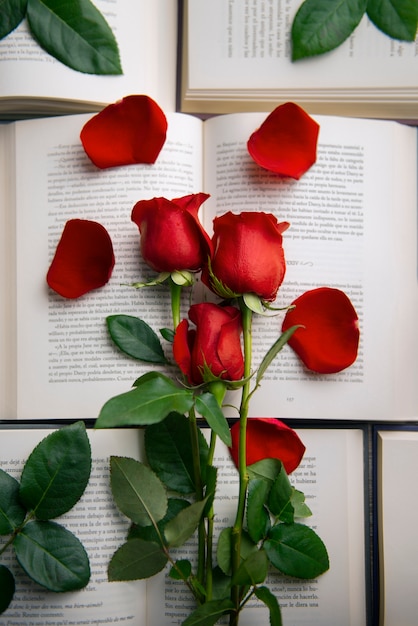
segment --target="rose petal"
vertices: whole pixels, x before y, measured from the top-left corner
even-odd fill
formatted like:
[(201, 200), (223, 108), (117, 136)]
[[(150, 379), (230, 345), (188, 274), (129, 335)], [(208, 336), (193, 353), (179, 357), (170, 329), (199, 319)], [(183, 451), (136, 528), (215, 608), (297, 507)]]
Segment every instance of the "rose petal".
[[(287, 474), (293, 472), (299, 465), (305, 451), (305, 447), (296, 432), (281, 421), (275, 418), (250, 418), (247, 422), (246, 464), (250, 465), (266, 458), (273, 458), (278, 459), (282, 462)], [(232, 426), (231, 431), (232, 444), (230, 451), (235, 464), (238, 468), (239, 450), (239, 433), (240, 425), (239, 421)]]
[(81, 131), (80, 138), (85, 151), (93, 163), (101, 169), (138, 163), (154, 163), (166, 141), (167, 121), (163, 112), (156, 102), (147, 96), (143, 95), (132, 95), (106, 107), (87, 122)]
[(51, 264), (47, 274), (47, 283), (56, 292), (66, 298), (76, 298), (107, 283), (112, 273), (115, 261), (111, 239), (105, 228), (100, 224), (91, 220), (72, 219), (66, 223)]
[(304, 325), (295, 331), (288, 343), (298, 355), (308, 368), (319, 373), (336, 373), (350, 366), (356, 360), (359, 340), (358, 316), (351, 302), (345, 293), (337, 289), (323, 287), (306, 292), (294, 301), (295, 308), (287, 312), (282, 327), (283, 331), (296, 324)]
[(300, 106), (290, 102), (279, 106), (270, 114), (259, 128), (249, 138), (247, 146), (250, 155), (257, 164), (266, 169), (281, 175), (298, 179), (315, 163), (319, 126)]
[(177, 325), (174, 337), (173, 346), (173, 355), (175, 360), (183, 374), (185, 374), (189, 380), (191, 380), (192, 362), (191, 350), (193, 345), (193, 338), (195, 334), (195, 331), (190, 331), (189, 328), (188, 320), (184, 319)]

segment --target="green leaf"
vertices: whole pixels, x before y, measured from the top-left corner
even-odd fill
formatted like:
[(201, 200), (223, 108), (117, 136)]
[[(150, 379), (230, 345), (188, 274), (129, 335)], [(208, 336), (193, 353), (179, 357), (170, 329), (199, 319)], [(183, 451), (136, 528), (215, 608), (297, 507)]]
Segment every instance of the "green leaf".
[(266, 587), (258, 587), (254, 589), (255, 596), (261, 601), (268, 607), (270, 616), (270, 626), (282, 626), (282, 621), (280, 607), (278, 602), (276, 598), (270, 590)]
[(174, 339), (174, 335), (175, 335), (174, 331), (170, 328), (163, 328), (159, 330), (163, 338), (171, 343), (173, 343)]
[(169, 574), (172, 579), (177, 580), (187, 580), (190, 576), (192, 572), (192, 566), (190, 561), (186, 559), (176, 561), (175, 566), (172, 567)]
[(136, 317), (127, 315), (113, 315), (106, 318), (107, 325), (111, 338), (120, 350), (132, 357), (139, 360), (152, 363), (165, 364), (167, 361), (158, 337), (151, 327), (144, 321)]
[(0, 0), (0, 39), (2, 39), (15, 29), (20, 23), (26, 15), (27, 5), (28, 0)]
[(165, 419), (170, 412), (175, 411), (182, 413), (188, 412), (192, 406), (194, 401), (192, 392), (178, 387), (171, 380), (159, 373), (153, 372), (153, 376), (148, 377), (145, 382), (140, 384), (130, 391), (112, 398), (105, 403), (101, 410), (95, 425), (100, 428), (105, 428), (121, 426), (143, 426), (158, 423)]
[[(194, 469), (189, 420), (183, 415), (172, 411), (162, 423), (149, 426), (145, 429), (145, 449), (149, 465), (168, 488), (178, 493), (189, 494), (195, 491)], [(208, 452), (208, 445), (199, 429), (198, 436), (200, 459), (200, 465), (202, 469), (206, 467)], [(202, 471), (203, 481), (206, 475)]]
[(26, 462), (21, 475), (20, 496), (22, 502), (28, 510), (32, 509), (38, 518), (44, 520), (54, 518), (63, 514), (73, 507), (80, 498), (86, 487), (89, 479), (91, 468), (91, 449), (84, 423), (79, 421), (71, 425), (63, 427), (47, 436), (38, 444), (30, 455)]
[(276, 478), (280, 472), (282, 467), (282, 464), (280, 460), (271, 458), (267, 458), (262, 460), (247, 467), (247, 469), (250, 480), (260, 478), (272, 483)]
[(139, 538), (131, 539), (116, 551), (112, 557), (108, 567), (108, 577), (109, 581), (128, 581), (148, 578), (156, 574), (162, 570), (167, 562), (167, 557), (159, 545), (152, 542), (145, 541)]
[(219, 566), (216, 566), (213, 570), (212, 574), (213, 578), (213, 586), (212, 595), (213, 599), (221, 600), (230, 597), (231, 585), (231, 577), (227, 575), (223, 572)]
[(418, 17), (418, 4), (417, 0), (368, 0), (367, 5), (367, 14), (376, 27), (392, 38), (408, 41), (414, 41), (417, 33)]
[(72, 533), (62, 526), (54, 522), (48, 521), (34, 521), (27, 524), (16, 537), (13, 543), (17, 558), (20, 564), (29, 576), (39, 584), (52, 591), (62, 592), (80, 589), (86, 586), (90, 577), (90, 570), (88, 557), (84, 548), (80, 542)]
[(295, 523), (293, 524), (278, 524), (272, 528), (267, 539), (264, 544), (264, 548), (271, 563), (280, 571), (286, 575), (306, 579), (314, 578), (325, 572), (329, 567), (329, 561), (327, 551), (322, 541), (310, 527)]
[(269, 493), (268, 506), (273, 515), (274, 515), (279, 519), (290, 524), (294, 519), (294, 511), (291, 502), (291, 498), (293, 493), (293, 489), (290, 483), (289, 479), (283, 466), (282, 466), (281, 470), (274, 482)]
[(234, 605), (231, 600), (227, 599), (222, 600), (212, 600), (201, 605), (182, 622), (182, 626), (212, 626), (224, 615), (234, 610)]
[(0, 468), (0, 535), (11, 534), (24, 520), (26, 515), (26, 511), (22, 506), (19, 497), (19, 482), (13, 477)]
[(206, 499), (194, 503), (179, 513), (176, 517), (166, 524), (164, 531), (166, 540), (170, 547), (180, 547), (192, 536), (199, 523), (206, 504)]
[(270, 517), (265, 505), (270, 487), (269, 483), (262, 479), (249, 480), (248, 490), (247, 509), (247, 526), (250, 537), (256, 543), (265, 537), (270, 527)]
[(117, 43), (109, 26), (102, 15), (90, 0), (28, 0), (27, 15), (29, 25), (33, 36), (37, 41), (47, 52), (66, 65), (80, 72), (91, 74), (118, 75), (122, 73)]
[[(230, 575), (232, 568), (231, 562), (232, 540), (232, 527), (226, 527), (220, 532), (217, 547), (217, 558), (218, 564), (225, 575)], [(247, 532), (243, 531), (241, 537), (240, 556), (242, 560), (248, 557), (250, 553), (255, 552), (258, 548), (250, 538)]]
[(309, 517), (313, 514), (310, 509), (305, 502), (305, 495), (300, 491), (293, 488), (291, 499), (291, 503), (294, 509), (294, 516), (300, 518), (304, 518)]
[(254, 585), (261, 584), (266, 578), (268, 570), (268, 559), (264, 550), (260, 549), (250, 554), (240, 565), (232, 580), (232, 585)]
[(358, 25), (366, 10), (367, 0), (305, 0), (297, 12), (292, 25), (292, 60), (295, 60), (324, 53), (334, 49), (346, 40)]
[(134, 524), (129, 530), (128, 539), (135, 538), (140, 538), (146, 541), (152, 541), (158, 544), (165, 543), (164, 539), (164, 528), (167, 522), (174, 518), (180, 511), (188, 507), (190, 503), (186, 500), (178, 498), (168, 498), (168, 503), (166, 515), (157, 523), (158, 533), (153, 525), (142, 526)]
[(208, 392), (196, 397), (196, 409), (206, 420), (210, 427), (214, 432), (227, 446), (231, 446), (231, 437), (228, 423), (215, 397), (212, 393)]
[(110, 460), (111, 484), (112, 493), (117, 506), (129, 519), (138, 524), (145, 526), (156, 523), (163, 518), (166, 513), (168, 504), (166, 491), (163, 484), (150, 468), (134, 459), (123, 457), (112, 456)]
[(284, 346), (289, 340), (293, 334), (301, 325), (294, 325), (281, 334), (277, 340), (268, 351), (264, 357), (257, 371), (256, 382), (259, 383), (264, 375), (269, 366)]
[(0, 563), (0, 614), (6, 610), (10, 604), (13, 598), (15, 590), (15, 581), (13, 575), (9, 569), (4, 565)]

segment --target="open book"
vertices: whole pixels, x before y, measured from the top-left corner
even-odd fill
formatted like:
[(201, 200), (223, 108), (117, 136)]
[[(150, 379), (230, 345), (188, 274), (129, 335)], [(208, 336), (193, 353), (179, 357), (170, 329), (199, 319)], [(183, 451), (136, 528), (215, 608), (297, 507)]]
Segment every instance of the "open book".
[[(246, 140), (265, 118), (265, 114), (237, 114), (202, 120), (175, 112), (168, 115), (168, 139), (155, 164), (99, 170), (87, 159), (78, 136), (89, 115), (20, 121), (0, 127), (1, 252), (0, 279), (1, 294), (0, 417), (4, 419), (96, 418), (103, 404), (112, 396), (129, 390), (135, 379), (151, 368), (118, 352), (106, 333), (105, 316), (122, 312), (144, 318), (155, 330), (172, 325), (168, 289), (164, 287), (136, 290), (126, 285), (156, 277), (140, 260), (138, 227), (130, 221), (132, 206), (139, 200), (160, 196), (174, 198), (204, 190), (212, 195), (202, 208), (202, 221), (210, 232), (213, 216), (226, 211), (257, 210), (271, 212), (292, 225), (283, 235), (288, 272), (278, 294), (277, 307), (286, 306), (306, 289), (326, 285), (344, 290), (354, 303), (360, 318), (361, 340), (358, 360), (350, 369), (327, 377), (307, 372), (287, 345), (273, 362), (250, 404), (251, 416), (359, 420), (416, 420), (418, 401), (417, 369), (418, 335), (416, 320), (418, 288), (417, 279), (417, 129), (396, 123), (329, 117), (317, 118), (321, 125), (317, 162), (300, 181), (280, 178), (258, 167), (247, 154)], [(116, 268), (107, 286), (76, 300), (66, 300), (48, 290), (45, 277), (66, 220), (76, 217), (96, 220), (106, 226), (115, 244)], [(254, 367), (280, 334), (281, 316), (255, 319), (253, 344), (257, 346)]]
[(95, 4), (111, 27), (118, 44), (123, 72), (122, 76), (96, 76), (81, 73), (67, 67), (46, 53), (32, 38), (25, 19), (18, 28), (0, 42), (0, 118), (15, 118), (37, 114), (50, 115), (74, 112), (94, 111), (129, 94), (143, 93), (153, 97), (163, 108), (175, 110), (176, 74), (177, 0), (137, 0), (130, 2), (119, 0), (95, 0)]
[(249, 0), (184, 0), (184, 21), (182, 39), (182, 75), (180, 105), (181, 111), (206, 113), (258, 110), (269, 111), (278, 103), (290, 100), (298, 102), (311, 113), (404, 119), (416, 119), (418, 98), (418, 68), (417, 41), (411, 43), (396, 41), (383, 34), (365, 16), (355, 31), (339, 48), (326, 54), (291, 63), (291, 23), (303, 0), (288, 0), (284, 2), (257, 2)]
[(377, 430), (376, 474), (377, 478), (377, 543), (379, 550), (379, 567), (380, 591), (379, 622), (380, 626), (389, 626), (393, 624), (413, 624), (416, 620), (418, 605), (415, 580), (415, 565), (418, 555), (418, 543), (416, 529), (417, 510), (416, 487), (416, 478), (418, 470), (418, 433), (415, 425), (414, 429), (405, 428), (397, 430), (385, 430), (381, 428)]
[[(93, 464), (91, 478), (86, 491), (75, 508), (58, 520), (80, 539), (88, 552), (92, 574), (90, 582), (83, 591), (60, 594), (48, 592), (29, 580), (23, 572), (17, 575), (17, 589), (12, 603), (3, 615), (6, 623), (28, 626), (35, 623), (39, 626), (76, 624), (101, 625), (123, 622), (136, 626), (180, 624), (190, 612), (191, 598), (181, 583), (168, 577), (168, 570), (146, 581), (107, 583), (107, 565), (114, 551), (125, 541), (129, 522), (115, 507), (109, 488), (109, 455), (118, 455), (141, 459), (141, 431), (120, 429), (99, 431), (88, 430), (92, 446)], [(293, 485), (304, 492), (313, 514), (312, 524), (327, 546), (330, 557), (330, 570), (318, 579), (306, 581), (292, 579), (271, 573), (268, 586), (280, 601), (285, 624), (290, 618), (295, 626), (307, 623), (334, 626), (338, 614), (338, 626), (357, 626), (365, 624), (366, 605), (365, 532), (363, 455), (363, 431), (356, 429), (300, 429), (299, 434), (308, 449), (305, 458), (291, 477)], [(48, 432), (36, 428), (26, 429), (0, 430), (0, 453), (1, 467), (19, 478), (22, 465), (33, 448)], [(236, 495), (237, 474), (227, 451), (219, 441), (214, 463), (220, 468), (223, 481), (220, 487), (222, 495), (215, 503), (217, 529), (228, 525), (235, 510), (231, 495)], [(243, 612), (240, 624), (247, 626), (268, 621), (268, 613), (264, 606), (255, 604)], [(6, 552), (1, 561), (10, 566), (10, 552)], [(187, 546), (182, 548), (182, 556), (187, 555)], [(196, 547), (190, 542), (190, 552)]]

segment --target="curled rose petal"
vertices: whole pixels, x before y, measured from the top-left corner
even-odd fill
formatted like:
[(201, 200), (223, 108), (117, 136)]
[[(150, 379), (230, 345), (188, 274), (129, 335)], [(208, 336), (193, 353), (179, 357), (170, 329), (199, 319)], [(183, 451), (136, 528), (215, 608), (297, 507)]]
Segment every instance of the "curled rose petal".
[(350, 366), (355, 360), (357, 356), (359, 337), (358, 316), (351, 302), (346, 294), (340, 290), (326, 287), (322, 287), (304, 293), (292, 303), (296, 307), (287, 312), (282, 327), (283, 331), (294, 325), (300, 325), (304, 326), (295, 331), (288, 343), (310, 370), (320, 373), (336, 373)]
[(76, 298), (107, 283), (112, 273), (115, 261), (111, 239), (105, 228), (101, 224), (89, 220), (73, 219), (66, 222), (63, 232), (47, 274), (47, 283), (52, 289), (65, 298)]
[(319, 126), (300, 106), (290, 102), (279, 106), (269, 115), (263, 123), (250, 137), (247, 144), (248, 152), (256, 163), (266, 169), (281, 175), (298, 179), (315, 163)]
[(93, 163), (101, 169), (138, 163), (154, 163), (158, 156), (166, 140), (167, 122), (165, 115), (157, 103), (149, 97), (144, 95), (132, 95), (106, 107), (87, 122), (81, 131), (80, 138), (86, 153)]
[[(266, 458), (273, 458), (278, 459), (282, 462), (285, 469), (288, 474), (294, 471), (300, 463), (305, 451), (305, 447), (296, 432), (281, 421), (275, 418), (249, 418), (247, 424), (246, 464), (250, 465)], [(239, 429), (240, 425), (238, 420), (232, 427), (231, 432), (232, 444), (230, 450), (234, 463), (238, 468), (239, 448)]]

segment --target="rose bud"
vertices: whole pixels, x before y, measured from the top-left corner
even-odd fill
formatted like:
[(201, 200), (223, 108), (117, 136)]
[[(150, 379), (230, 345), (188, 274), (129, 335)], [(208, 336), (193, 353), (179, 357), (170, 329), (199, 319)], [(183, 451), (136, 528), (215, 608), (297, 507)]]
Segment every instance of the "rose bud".
[(238, 380), (242, 378), (244, 370), (244, 363), (240, 339), (242, 329), (240, 310), (230, 306), (223, 307), (212, 303), (201, 303), (190, 306), (189, 318), (195, 325), (195, 329), (189, 329), (189, 323), (186, 318), (177, 326), (174, 339), (173, 348), (174, 357), (181, 370), (187, 377), (190, 383), (197, 385), (203, 382), (209, 382), (215, 378), (220, 378), (226, 380)]

